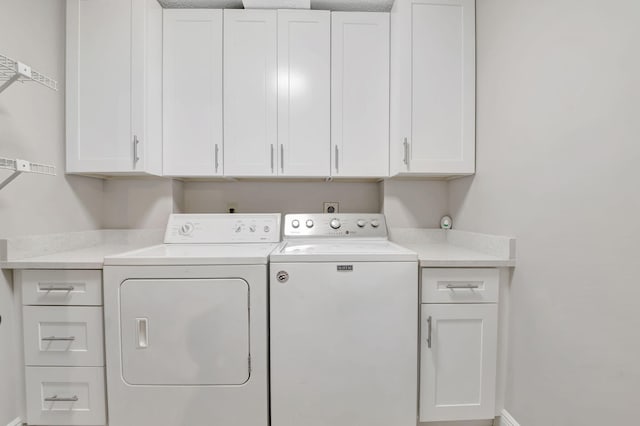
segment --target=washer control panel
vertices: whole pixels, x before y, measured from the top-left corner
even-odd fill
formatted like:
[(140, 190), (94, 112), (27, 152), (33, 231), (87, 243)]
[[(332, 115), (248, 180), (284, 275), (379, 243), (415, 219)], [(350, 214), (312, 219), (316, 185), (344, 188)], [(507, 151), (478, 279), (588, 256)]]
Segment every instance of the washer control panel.
[(346, 213), (344, 214), (289, 214), (285, 216), (284, 231), (285, 237), (368, 237), (387, 238), (387, 233), (386, 222), (383, 214), (356, 214)]
[(214, 243), (255, 243), (260, 242), (267, 243), (280, 241), (280, 232), (281, 214), (172, 214), (169, 218), (164, 240), (165, 244)]

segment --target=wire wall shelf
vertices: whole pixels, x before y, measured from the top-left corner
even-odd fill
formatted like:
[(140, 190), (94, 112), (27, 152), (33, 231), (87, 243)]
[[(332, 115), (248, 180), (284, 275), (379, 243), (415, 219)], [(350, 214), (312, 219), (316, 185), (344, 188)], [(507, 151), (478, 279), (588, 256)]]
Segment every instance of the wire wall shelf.
[(13, 83), (17, 81), (22, 82), (31, 81), (36, 82), (49, 88), (57, 91), (57, 82), (51, 78), (44, 75), (34, 70), (27, 65), (0, 54), (0, 93), (9, 87)]
[(6, 169), (14, 172), (4, 180), (0, 182), (0, 190), (2, 189), (23, 173), (31, 173), (47, 175), (56, 175), (56, 170), (54, 166), (40, 164), (18, 159), (11, 159), (0, 157), (0, 169)]

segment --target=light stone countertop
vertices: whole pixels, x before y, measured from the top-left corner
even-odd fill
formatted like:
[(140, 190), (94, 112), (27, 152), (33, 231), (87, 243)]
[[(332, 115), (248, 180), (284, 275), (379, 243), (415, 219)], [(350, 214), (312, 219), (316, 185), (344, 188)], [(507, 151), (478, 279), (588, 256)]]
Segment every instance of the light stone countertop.
[(103, 269), (104, 257), (161, 243), (165, 231), (157, 228), (148, 230), (103, 230), (40, 235), (24, 237), (18, 237), (0, 240), (0, 268), (5, 269)]
[(391, 228), (390, 233), (390, 239), (394, 242), (417, 253), (419, 262), (421, 267), (515, 267), (515, 238), (476, 233), (456, 230), (427, 229), (417, 228)]
[[(158, 229), (148, 230), (104, 230), (64, 233), (11, 238), (0, 241), (0, 269), (103, 269), (104, 257), (162, 243), (164, 230)], [(453, 230), (411, 228), (391, 228), (390, 239), (394, 242), (416, 252), (421, 267), (515, 267), (515, 238)]]

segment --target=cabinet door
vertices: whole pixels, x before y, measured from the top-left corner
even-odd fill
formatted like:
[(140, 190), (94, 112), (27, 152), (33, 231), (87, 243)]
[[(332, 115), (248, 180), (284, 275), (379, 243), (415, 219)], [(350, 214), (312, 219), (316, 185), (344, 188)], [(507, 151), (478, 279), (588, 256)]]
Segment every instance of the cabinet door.
[(393, 55), (399, 60), (394, 64), (392, 89), (394, 97), (399, 97), (392, 105), (392, 129), (391, 150), (395, 173), (406, 173), (439, 176), (472, 174), (475, 170), (475, 0), (399, 0), (392, 12), (392, 32), (397, 33), (398, 44), (393, 45), (399, 51)]
[(278, 111), (279, 175), (290, 176), (329, 176), (330, 148), (330, 11), (311, 11), (279, 10), (278, 15)]
[(224, 158), (225, 174), (229, 176), (270, 176), (276, 174), (277, 114), (277, 10), (232, 10), (224, 10), (224, 139), (225, 143)]
[(162, 7), (154, 0), (67, 0), (67, 56), (66, 97), (67, 160), (66, 169), (68, 173), (123, 174), (161, 173), (162, 51)]
[(168, 9), (163, 12), (164, 21), (163, 88), (163, 174), (175, 176), (213, 176), (222, 174), (222, 83), (222, 10), (208, 9), (185, 10), (181, 9)]
[(134, 151), (134, 159), (135, 171), (158, 175), (162, 175), (162, 70), (163, 10), (157, 0), (132, 0), (132, 42), (131, 46), (132, 68), (132, 136), (135, 144)]
[(455, 421), (479, 419), (489, 419), (494, 417), (497, 350), (497, 304), (423, 304), (421, 314), (421, 362), (420, 385), (420, 422), (441, 421)]
[(349, 12), (332, 12), (332, 93), (331, 124), (332, 160), (331, 164), (333, 176), (363, 177), (383, 177), (389, 175), (389, 13)]
[(131, 0), (69, 0), (67, 4), (67, 96), (66, 100), (67, 132), (67, 157), (66, 170), (70, 173), (95, 172), (126, 172), (134, 169), (133, 153), (131, 92), (132, 80), (131, 76), (132, 10)]

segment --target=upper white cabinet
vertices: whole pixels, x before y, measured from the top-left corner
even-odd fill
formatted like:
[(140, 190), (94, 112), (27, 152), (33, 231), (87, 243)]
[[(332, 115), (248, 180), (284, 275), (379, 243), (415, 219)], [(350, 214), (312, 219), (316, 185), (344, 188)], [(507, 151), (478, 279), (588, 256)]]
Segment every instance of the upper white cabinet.
[(225, 174), (232, 176), (271, 176), (277, 174), (276, 153), (278, 140), (277, 127), (277, 92), (278, 88), (277, 65), (277, 10), (224, 10), (224, 139), (225, 143), (224, 160)]
[(330, 148), (330, 13), (323, 11), (224, 10), (224, 137), (225, 145), (224, 160), (225, 176), (329, 176)]
[(390, 143), (391, 175), (412, 174), (430, 176), (450, 176), (471, 174), (475, 173), (475, 0), (396, 0), (391, 15), (391, 139)]
[(330, 148), (330, 98), (331, 94), (330, 73), (330, 36), (331, 20), (329, 11), (289, 10), (279, 10), (278, 15), (278, 137), (281, 153), (279, 160), (279, 174), (285, 176), (329, 176)]
[(163, 13), (163, 166), (163, 174), (171, 176), (214, 176), (223, 174), (223, 122), (222, 88), (223, 76), (222, 54), (223, 44), (223, 34), (222, 9), (165, 9)]
[(332, 92), (331, 109), (332, 116), (331, 129), (332, 176), (343, 177), (383, 177), (389, 175), (389, 13), (344, 12), (332, 12)]
[(67, 91), (66, 102), (67, 160), (66, 169), (68, 173), (122, 174), (161, 174), (162, 170), (162, 77), (162, 9), (156, 0), (67, 0)]

